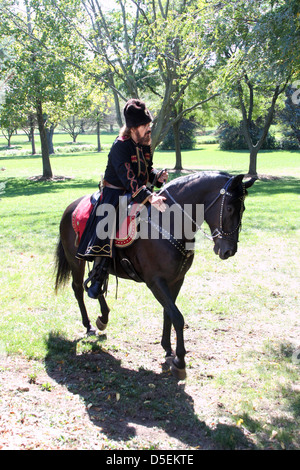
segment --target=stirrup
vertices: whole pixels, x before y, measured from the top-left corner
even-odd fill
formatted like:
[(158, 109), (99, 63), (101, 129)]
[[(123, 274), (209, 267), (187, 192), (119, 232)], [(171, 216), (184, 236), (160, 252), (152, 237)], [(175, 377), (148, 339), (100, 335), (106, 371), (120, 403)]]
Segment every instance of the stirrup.
[(90, 286), (88, 286), (88, 283), (93, 281), (94, 277), (95, 279), (96, 272), (94, 268), (89, 272), (89, 274), (88, 278), (84, 281), (83, 286), (85, 291), (88, 292), (88, 290)]
[(88, 286), (88, 284), (92, 279), (92, 277), (89, 277), (84, 281), (83, 286), (85, 291), (88, 292), (88, 290), (90, 286)]
[(83, 284), (84, 289), (88, 294), (89, 297), (96, 299), (100, 296), (105, 294), (107, 292), (108, 284), (108, 279), (109, 275), (108, 270), (105, 265), (110, 263), (104, 259), (103, 262), (101, 262), (95, 266), (93, 268), (89, 273), (88, 277)]
[(99, 271), (99, 267), (101, 264), (101, 260), (95, 267), (95, 262), (93, 267), (90, 272), (89, 270), (88, 277), (83, 284), (84, 289), (87, 293), (90, 286), (88, 286), (88, 284), (91, 280), (91, 282), (95, 279), (96, 281), (97, 272)]
[(106, 276), (106, 277), (102, 282), (98, 281), (94, 282), (88, 289), (87, 292), (89, 297), (93, 299), (97, 299), (101, 296), (105, 295), (107, 291), (108, 285), (108, 276)]

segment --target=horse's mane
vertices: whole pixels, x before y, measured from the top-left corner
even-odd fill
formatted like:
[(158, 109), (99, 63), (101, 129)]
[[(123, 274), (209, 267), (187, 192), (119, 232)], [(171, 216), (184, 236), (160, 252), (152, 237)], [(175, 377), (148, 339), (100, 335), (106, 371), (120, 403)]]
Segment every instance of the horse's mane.
[(221, 176), (229, 178), (230, 176), (227, 172), (217, 171), (202, 171), (198, 172), (194, 172), (194, 173), (178, 177), (172, 180), (163, 187), (167, 189), (177, 188), (190, 182), (196, 179), (214, 179)]

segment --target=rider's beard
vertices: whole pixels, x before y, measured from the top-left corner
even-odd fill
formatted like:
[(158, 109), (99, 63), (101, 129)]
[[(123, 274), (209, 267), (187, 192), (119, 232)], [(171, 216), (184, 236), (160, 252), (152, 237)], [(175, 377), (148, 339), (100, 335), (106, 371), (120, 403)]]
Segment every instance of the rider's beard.
[(141, 145), (150, 145), (151, 143), (151, 131), (147, 131), (144, 136), (141, 136), (141, 135), (138, 130), (137, 132), (138, 142)]

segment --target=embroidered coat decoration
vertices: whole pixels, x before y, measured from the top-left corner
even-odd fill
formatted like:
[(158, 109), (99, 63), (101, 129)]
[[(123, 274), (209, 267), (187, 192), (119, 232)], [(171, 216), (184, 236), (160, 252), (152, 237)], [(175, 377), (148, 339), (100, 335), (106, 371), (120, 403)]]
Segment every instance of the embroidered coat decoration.
[[(132, 201), (141, 204), (145, 204), (152, 193), (148, 186), (154, 183), (157, 170), (153, 168), (153, 158), (150, 146), (142, 146), (138, 145), (130, 138), (123, 139), (117, 138), (112, 146), (108, 157), (108, 161), (104, 177), (104, 186), (101, 203), (110, 204), (117, 208), (119, 201), (119, 197), (127, 193), (131, 194)], [(76, 257), (90, 261), (97, 256), (104, 256), (115, 257), (115, 248), (113, 242), (113, 234), (107, 233), (99, 238), (98, 236), (101, 230), (101, 221), (106, 217), (97, 215), (97, 204), (93, 210), (90, 216), (80, 242)], [(161, 187), (161, 183), (155, 183), (156, 187)]]

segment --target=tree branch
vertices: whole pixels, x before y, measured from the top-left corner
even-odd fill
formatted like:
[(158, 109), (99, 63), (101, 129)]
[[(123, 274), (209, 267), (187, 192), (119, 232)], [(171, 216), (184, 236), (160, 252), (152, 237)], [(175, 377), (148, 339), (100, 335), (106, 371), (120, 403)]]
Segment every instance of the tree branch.
[(248, 77), (247, 73), (245, 73), (245, 81), (249, 89), (249, 103), (248, 122), (248, 126), (251, 126), (253, 112), (254, 102), (254, 93), (253, 86)]
[(241, 83), (239, 80), (238, 85), (238, 91), (240, 104), (242, 112), (243, 120), (243, 126), (244, 136), (248, 145), (249, 149), (253, 149), (253, 144), (250, 133), (249, 129), (247, 112), (245, 106), (243, 98), (243, 92)]
[(171, 121), (171, 125), (172, 125), (178, 121), (185, 115), (189, 113), (200, 106), (210, 101), (216, 97), (221, 95), (219, 94), (221, 93), (215, 93), (206, 99), (198, 102), (192, 106), (183, 110), (177, 115), (175, 119)]

